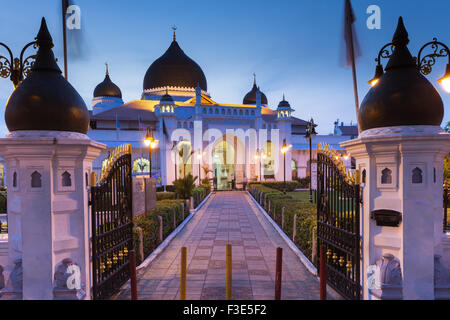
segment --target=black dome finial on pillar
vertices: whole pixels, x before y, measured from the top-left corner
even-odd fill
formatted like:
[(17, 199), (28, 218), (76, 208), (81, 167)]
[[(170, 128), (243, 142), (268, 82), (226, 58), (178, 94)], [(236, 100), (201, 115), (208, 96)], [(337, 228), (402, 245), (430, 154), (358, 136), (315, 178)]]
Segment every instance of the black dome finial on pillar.
[(47, 27), (46, 21), (44, 17), (42, 17), (40, 29), (35, 39), (38, 47), (38, 52), (34, 63), (31, 69), (33, 71), (52, 71), (62, 73), (56, 62), (52, 49), (54, 46), (51, 36)]
[(407, 67), (416, 67), (416, 63), (409, 50), (407, 46), (409, 43), (408, 33), (405, 27), (402, 17), (399, 17), (397, 27), (392, 40), (392, 44), (394, 45), (394, 49), (392, 54), (386, 66), (385, 70), (388, 70), (392, 68)]
[(394, 48), (392, 54), (386, 67), (386, 72), (381, 74), (377, 83), (369, 90), (361, 104), (358, 116), (358, 123), (362, 131), (374, 128), (397, 126), (410, 126), (423, 125), (438, 126), (442, 123), (444, 109), (442, 100), (438, 92), (428, 80), (421, 74), (419, 69), (407, 46), (409, 42), (408, 33), (404, 25), (402, 17), (400, 17), (393, 37), (392, 44)]
[(89, 124), (89, 113), (83, 99), (67, 80), (61, 75), (61, 71), (57, 64), (52, 50), (53, 46), (52, 38), (48, 30), (45, 19), (42, 18), (40, 29), (36, 37), (36, 41), (38, 48), (36, 59), (32, 67), (30, 75), (24, 80), (19, 85), (13, 92), (10, 97), (6, 106), (5, 113), (5, 121), (9, 131), (65, 131), (83, 133), (87, 133)]

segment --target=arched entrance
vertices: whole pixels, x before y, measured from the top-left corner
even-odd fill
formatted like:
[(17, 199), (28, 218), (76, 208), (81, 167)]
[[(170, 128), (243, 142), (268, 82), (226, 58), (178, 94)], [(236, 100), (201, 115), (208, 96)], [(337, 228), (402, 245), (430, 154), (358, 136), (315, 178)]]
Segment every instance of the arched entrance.
[(213, 182), (215, 190), (230, 190), (234, 188), (236, 181), (236, 170), (235, 161), (236, 157), (234, 143), (230, 142), (225, 139), (221, 139), (214, 147), (212, 151), (213, 173)]

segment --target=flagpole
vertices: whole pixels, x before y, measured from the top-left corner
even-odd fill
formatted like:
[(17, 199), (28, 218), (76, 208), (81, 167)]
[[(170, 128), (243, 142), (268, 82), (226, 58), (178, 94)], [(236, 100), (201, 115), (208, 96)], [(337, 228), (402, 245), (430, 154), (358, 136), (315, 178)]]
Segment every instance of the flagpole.
[[(352, 67), (353, 84), (354, 90), (355, 107), (356, 115), (356, 120), (358, 124), (359, 108), (359, 104), (358, 89), (357, 84), (356, 67), (355, 58), (354, 47), (353, 30), (353, 26), (352, 28), (353, 21), (346, 21), (347, 27), (348, 25), (348, 29), (350, 40), (350, 51)], [(346, 14), (346, 19), (350, 20), (351, 19), (351, 15), (350, 14)], [(345, 1), (348, 1), (349, 10), (352, 11), (350, 2), (351, 1), (347, 0)], [(360, 133), (361, 131), (359, 125), (358, 128), (358, 132)]]
[(68, 80), (68, 75), (67, 56), (67, 49), (66, 30), (66, 21), (65, 17), (67, 8), (66, 2), (67, 4), (67, 0), (62, 0), (62, 11), (63, 39), (64, 59), (64, 75), (66, 80)]

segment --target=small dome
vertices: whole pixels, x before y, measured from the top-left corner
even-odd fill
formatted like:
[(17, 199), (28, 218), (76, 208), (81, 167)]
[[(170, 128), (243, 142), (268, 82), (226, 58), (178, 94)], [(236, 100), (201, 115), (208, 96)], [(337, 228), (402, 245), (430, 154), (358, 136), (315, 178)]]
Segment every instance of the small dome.
[(107, 68), (105, 78), (102, 82), (97, 85), (94, 91), (94, 98), (97, 97), (113, 97), (122, 98), (122, 94), (120, 88), (110, 80), (108, 69)]
[[(257, 85), (256, 84), (256, 80), (255, 78), (253, 86), (251, 91), (246, 94), (243, 100), (243, 104), (256, 105), (256, 93), (258, 89)], [(266, 95), (262, 92), (260, 90), (261, 96), (261, 104), (267, 105), (268, 103), (268, 101)]]
[(143, 85), (144, 90), (148, 89), (172, 86), (173, 87), (183, 87), (194, 88), (198, 85), (205, 91), (207, 91), (207, 83), (205, 75), (199, 65), (185, 54), (176, 41), (174, 34), (174, 39), (170, 46), (167, 50), (161, 57), (154, 61), (148, 69), (145, 75)]
[(161, 97), (160, 102), (162, 104), (173, 104), (174, 101), (171, 95), (168, 94), (168, 90), (166, 88), (166, 94), (165, 94)]
[(41, 26), (38, 34), (36, 38), (37, 45), (39, 49), (31, 70), (31, 74), (21, 82), (11, 95), (7, 103), (5, 113), (5, 121), (9, 131), (27, 130), (58, 131), (62, 131), (77, 132), (86, 134), (88, 130), (89, 120), (89, 113), (83, 99), (67, 80), (61, 75), (61, 71), (56, 63), (52, 49), (53, 43), (44, 18), (42, 18)]
[(283, 100), (279, 102), (281, 103), (278, 104), (278, 109), (289, 109), (291, 108), (289, 102), (285, 100), (284, 94), (283, 96)]
[(439, 126), (442, 121), (444, 112), (442, 99), (437, 91), (434, 87), (419, 71), (414, 60), (407, 47), (408, 41), (408, 34), (403, 24), (401, 16), (393, 40), (395, 48), (392, 55), (386, 67), (386, 71), (380, 78), (377, 84), (372, 87), (364, 98), (359, 111), (358, 121), (362, 131), (373, 128), (395, 126), (418, 125), (432, 125)]

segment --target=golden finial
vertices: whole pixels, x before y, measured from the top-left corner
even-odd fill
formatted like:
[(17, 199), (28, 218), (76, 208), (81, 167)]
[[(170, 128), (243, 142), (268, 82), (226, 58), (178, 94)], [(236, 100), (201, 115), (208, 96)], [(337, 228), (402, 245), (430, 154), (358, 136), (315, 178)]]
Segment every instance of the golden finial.
[(106, 70), (106, 75), (109, 75), (108, 64), (109, 63), (105, 62)]
[(177, 28), (174, 24), (174, 26), (172, 26), (173, 34), (173, 41), (176, 41), (176, 32)]
[(360, 176), (360, 172), (359, 170), (355, 170), (355, 182), (358, 186), (360, 183), (360, 178), (361, 180)]

